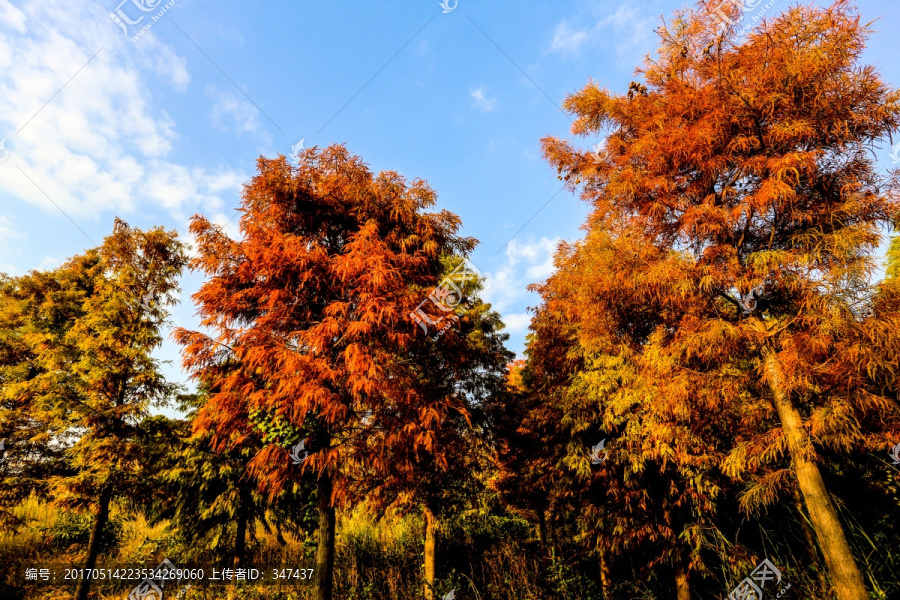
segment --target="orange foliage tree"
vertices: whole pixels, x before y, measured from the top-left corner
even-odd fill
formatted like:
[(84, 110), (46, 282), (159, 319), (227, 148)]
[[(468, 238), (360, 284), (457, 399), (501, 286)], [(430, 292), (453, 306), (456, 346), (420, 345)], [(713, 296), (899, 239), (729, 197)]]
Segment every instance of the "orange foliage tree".
[[(258, 160), (259, 173), (245, 189), (240, 222), (241, 239), (236, 240), (201, 216), (195, 216), (190, 227), (197, 240), (198, 255), (191, 265), (209, 276), (195, 297), (204, 326), (211, 334), (177, 329), (174, 337), (185, 346), (184, 363), (211, 391), (195, 422), (196, 432), (210, 434), (219, 448), (237, 447), (255, 430), (250, 415), (266, 414), (307, 436), (303, 451), (309, 456), (297, 467), (280, 444), (269, 444), (249, 461), (250, 471), (262, 488), (275, 495), (303, 472), (315, 474), (319, 517), (316, 586), (317, 599), (331, 599), (336, 507), (392, 487), (399, 488), (415, 474), (422, 455), (429, 455), (438, 467), (447, 465), (446, 447), (437, 444), (442, 424), (453, 416), (466, 414), (464, 396), (446, 383), (462, 367), (441, 357), (441, 375), (423, 372), (417, 362), (430, 354), (458, 356), (467, 336), (447, 330), (436, 345), (432, 329), (426, 337), (410, 316), (438, 283), (447, 256), (465, 256), (474, 246), (474, 240), (456, 236), (460, 219), (448, 211), (424, 212), (435, 203), (435, 193), (421, 180), (409, 182), (394, 172), (371, 173), (362, 161), (341, 146), (306, 150), (298, 167), (292, 168), (284, 158)], [(462, 318), (455, 331), (471, 333), (474, 328)], [(429, 386), (442, 378), (438, 394)]]
[[(882, 230), (898, 221), (897, 180), (878, 173), (870, 151), (900, 125), (900, 94), (883, 83), (873, 67), (859, 64), (868, 31), (848, 1), (840, 0), (828, 9), (793, 8), (739, 40), (731, 26), (722, 30), (706, 3), (660, 28), (660, 55), (639, 71), (645, 83), (633, 82), (626, 96), (590, 84), (566, 100), (565, 107), (577, 117), (572, 132), (585, 136), (608, 134), (600, 150), (588, 153), (554, 137), (544, 140), (545, 156), (594, 208), (586, 228), (611, 239), (585, 242), (593, 256), (610, 255), (607, 260), (580, 260), (580, 293), (569, 313), (578, 313), (582, 348), (606, 361), (617, 356), (621, 364), (600, 365), (598, 374), (622, 367), (624, 357), (638, 370), (629, 391), (645, 416), (655, 415), (665, 434), (644, 440), (662, 460), (683, 458), (682, 467), (707, 469), (718, 461), (727, 476), (750, 483), (741, 498), (744, 511), (773, 502), (797, 485), (839, 600), (863, 600), (869, 596), (821, 473), (820, 448), (835, 453), (886, 448), (898, 419), (896, 364), (900, 355), (897, 306), (871, 304), (874, 290), (869, 283)], [(605, 403), (628, 397), (614, 390), (628, 379), (594, 380), (593, 389)], [(717, 457), (717, 437), (725, 435), (727, 455)], [(686, 583), (679, 583), (679, 598), (687, 597)], [(705, 495), (693, 484), (684, 493)]]

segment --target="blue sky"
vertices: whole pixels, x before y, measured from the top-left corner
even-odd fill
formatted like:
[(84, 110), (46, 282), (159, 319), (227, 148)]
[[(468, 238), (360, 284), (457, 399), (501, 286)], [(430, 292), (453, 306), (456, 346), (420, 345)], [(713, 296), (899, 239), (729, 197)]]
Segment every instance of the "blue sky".
[[(511, 335), (510, 349), (521, 353), (529, 319), (527, 308), (538, 301), (524, 287), (549, 275), (556, 241), (578, 239), (587, 206), (561, 188), (555, 172), (540, 158), (539, 139), (547, 135), (568, 136), (570, 121), (557, 106), (590, 79), (624, 93), (644, 55), (656, 49), (655, 26), (687, 4), (668, 0), (520, 2), (459, 0), (454, 10), (444, 13), (438, 0), (363, 2), (351, 0), (275, 0), (259, 4), (229, 0), (178, 0), (134, 42), (130, 39), (172, 0), (16, 0), (0, 0), (0, 136), (8, 153), (0, 153), (0, 270), (13, 275), (53, 266), (103, 240), (117, 215), (138, 228), (160, 225), (186, 232), (189, 216), (199, 212), (220, 223), (227, 223), (259, 156), (287, 155), (301, 138), (306, 147), (343, 143), (376, 170), (395, 170), (409, 178), (425, 178), (439, 194), (439, 206), (461, 215), (465, 233), (482, 241), (471, 260), (488, 279), (487, 299), (502, 313)], [(864, 0), (858, 4), (865, 20), (879, 19), (865, 59), (876, 64), (889, 84), (900, 85), (895, 41), (900, 33), (900, 10), (886, 0)], [(186, 274), (182, 281), (182, 303), (173, 310), (172, 323), (193, 328), (197, 323), (189, 296), (199, 287), (200, 275)], [(174, 363), (165, 370), (171, 379), (184, 382), (175, 345), (168, 341), (158, 355)], [(124, 32), (109, 15), (118, 9), (131, 20), (144, 19)], [(790, 6), (789, 0), (775, 0), (770, 16)], [(142, 2), (154, 9), (144, 13), (133, 4)], [(881, 160), (890, 167), (887, 148)]]

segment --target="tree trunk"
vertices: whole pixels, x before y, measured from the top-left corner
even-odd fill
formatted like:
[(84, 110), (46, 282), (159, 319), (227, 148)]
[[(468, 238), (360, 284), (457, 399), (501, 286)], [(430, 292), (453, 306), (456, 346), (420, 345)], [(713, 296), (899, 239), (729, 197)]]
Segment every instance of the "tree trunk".
[(611, 590), (611, 577), (610, 568), (607, 559), (607, 554), (606, 550), (601, 549), (599, 555), (600, 570), (601, 590), (604, 598), (609, 598)]
[(675, 568), (675, 574), (676, 596), (677, 600), (691, 600), (690, 595), (690, 589), (687, 565), (683, 557), (679, 557), (676, 561)]
[[(246, 535), (247, 531), (249, 504), (250, 501), (249, 492), (239, 483), (239, 495), (237, 511), (236, 512), (237, 524), (232, 563), (233, 568), (237, 569), (245, 566)], [(233, 579), (229, 585), (227, 595), (228, 600), (233, 600), (237, 598), (237, 579)]]
[(318, 480), (317, 490), (318, 500), (318, 542), (316, 558), (315, 600), (332, 600), (335, 534), (335, 511), (331, 503), (332, 483), (331, 475), (326, 472), (322, 472)]
[(538, 527), (539, 545), (542, 559), (546, 557), (545, 550), (547, 535), (545, 510), (541, 508), (537, 511), (538, 521)]
[(780, 366), (775, 351), (768, 347), (764, 352), (765, 369), (776, 408), (793, 462), (799, 487), (802, 493), (808, 513), (833, 584), (837, 600), (870, 600), (862, 577), (851, 551), (838, 516), (817, 466), (809, 457), (811, 441), (803, 428), (799, 414), (785, 390)]
[(237, 526), (234, 549), (233, 563), (234, 569), (244, 567), (245, 558), (247, 525), (248, 525), (249, 495), (242, 487), (239, 492), (239, 502), (237, 514)]
[[(99, 501), (99, 509), (92, 528), (88, 546), (88, 552), (84, 567), (86, 571), (95, 568), (100, 549), (102, 533), (109, 518), (109, 509), (112, 493), (112, 489), (107, 485), (102, 489)], [(91, 580), (84, 576), (80, 581), (75, 596), (75, 600), (87, 600), (90, 588)]]
[(436, 519), (429, 506), (425, 505), (423, 509), (425, 520), (424, 570), (425, 586), (425, 600), (434, 600), (436, 546), (435, 537)]
[(550, 558), (554, 560), (556, 555), (555, 550), (556, 539), (555, 518), (552, 507), (549, 510), (549, 518), (547, 521), (547, 543), (550, 553)]
[(799, 518), (801, 526), (806, 543), (808, 556), (810, 560), (810, 565), (814, 567), (818, 577), (820, 588), (819, 593), (827, 595), (830, 591), (830, 586), (828, 582), (826, 574), (822, 568), (821, 561), (817, 551), (817, 546), (814, 533), (810, 525), (805, 511), (803, 505), (803, 501), (798, 486), (792, 486), (792, 493), (793, 499)]

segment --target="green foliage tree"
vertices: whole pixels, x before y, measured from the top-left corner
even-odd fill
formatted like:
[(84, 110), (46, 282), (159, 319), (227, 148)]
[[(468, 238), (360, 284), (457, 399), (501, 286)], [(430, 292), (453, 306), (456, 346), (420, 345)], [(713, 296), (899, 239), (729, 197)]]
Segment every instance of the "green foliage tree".
[(10, 509), (32, 494), (44, 500), (52, 496), (48, 481), (51, 476), (71, 472), (64, 458), (65, 442), (52, 428), (53, 413), (31, 410), (36, 405), (64, 404), (76, 400), (75, 387), (67, 384), (68, 371), (49, 372), (44, 356), (46, 348), (61, 348), (68, 333), (83, 313), (83, 298), (92, 292), (92, 282), (85, 274), (96, 265), (97, 258), (95, 254), (77, 257), (54, 271), (35, 271), (19, 277), (0, 276), (0, 434), (4, 443), (4, 459), (0, 466), (0, 516), (5, 527), (19, 526)]
[(185, 420), (169, 421), (155, 438), (158, 454), (151, 476), (157, 484), (150, 486), (157, 491), (148, 510), (156, 522), (167, 520), (185, 550), (184, 561), (200, 564), (232, 564), (237, 568), (247, 565), (251, 549), (249, 545), (258, 525), (268, 531), (275, 530), (280, 541), (284, 545), (283, 530), (298, 534), (314, 529), (315, 491), (314, 480), (309, 477), (296, 482), (293, 488), (282, 491), (273, 500), (260, 493), (248, 470), (249, 460), (269, 441), (264, 436), (248, 437), (242, 446), (217, 452), (212, 447), (209, 433), (193, 434), (192, 421), (208, 397), (207, 391), (180, 396), (180, 408), (185, 414)]
[[(29, 443), (63, 454), (66, 468), (54, 472), (44, 483), (55, 504), (67, 510), (91, 510), (96, 512), (83, 568), (94, 569), (100, 549), (101, 534), (109, 518), (110, 501), (140, 484), (141, 460), (140, 425), (152, 405), (165, 405), (178, 388), (164, 380), (151, 353), (161, 342), (160, 329), (166, 317), (165, 305), (171, 303), (186, 256), (176, 233), (157, 228), (141, 232), (116, 219), (114, 230), (101, 246), (71, 260), (50, 275), (28, 277), (19, 285), (13, 284), (13, 295), (29, 297), (28, 286), (43, 280), (53, 292), (44, 295), (39, 309), (24, 313), (17, 336), (24, 345), (23, 362), (13, 366), (20, 374), (15, 382), (4, 386), (4, 396), (25, 410), (28, 420), (40, 426), (17, 432), (20, 438), (30, 432)], [(82, 579), (75, 600), (87, 600), (90, 579)], [(30, 321), (40, 318), (48, 313), (60, 321), (56, 327)]]

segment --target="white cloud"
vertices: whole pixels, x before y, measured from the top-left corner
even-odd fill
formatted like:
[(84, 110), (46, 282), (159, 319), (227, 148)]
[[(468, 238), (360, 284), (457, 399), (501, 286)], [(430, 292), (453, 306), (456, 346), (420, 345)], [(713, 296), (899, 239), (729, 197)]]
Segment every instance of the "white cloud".
[(17, 233), (8, 219), (4, 216), (0, 214), (0, 242), (8, 241), (21, 236), (21, 234)]
[(615, 13), (604, 18), (600, 23), (603, 25), (612, 25), (616, 27), (625, 27), (633, 24), (639, 20), (637, 10), (633, 7), (627, 4), (623, 4), (618, 7)]
[(578, 55), (582, 46), (591, 38), (591, 33), (585, 30), (577, 30), (573, 29), (565, 22), (561, 22), (556, 27), (549, 52), (572, 56)]
[(547, 52), (559, 54), (566, 57), (577, 57), (584, 48), (611, 41), (614, 45), (616, 54), (620, 61), (631, 64), (634, 60), (638, 60), (651, 48), (647, 47), (655, 26), (655, 17), (641, 14), (637, 8), (628, 4), (621, 4), (615, 12), (600, 19), (592, 26), (579, 28), (571, 26), (566, 19), (556, 25), (550, 45)]
[(25, 24), (26, 19), (24, 13), (9, 2), (9, 0), (0, 0), (0, 22), (4, 23), (15, 29), (20, 33), (25, 33), (26, 29)]
[(11, 242), (23, 237), (22, 233), (16, 229), (15, 225), (8, 219), (4, 216), (0, 214), (0, 274), (19, 275), (19, 270), (13, 265), (3, 261), (3, 258), (9, 258), (11, 253), (14, 251), (14, 247), (18, 245)]
[(51, 211), (56, 211), (34, 184), (74, 219), (83, 216), (97, 217), (110, 211), (116, 214), (162, 209), (177, 217), (210, 207), (216, 209), (239, 194), (239, 183), (249, 177), (223, 167), (217, 170), (174, 162), (167, 158), (178, 145), (177, 125), (165, 110), (156, 104), (153, 92), (160, 84), (184, 93), (190, 81), (185, 59), (157, 39), (151, 29), (136, 42), (131, 42), (108, 16), (109, 8), (87, 0), (59, 3), (25, 0), (14, 7), (6, 0), (0, 0), (0, 138), (6, 137), (10, 156), (0, 167), (0, 189), (8, 195)]
[(521, 334), (527, 332), (533, 316), (529, 313), (514, 313), (512, 314), (507, 314), (502, 317), (502, 321), (506, 327), (507, 332), (512, 333)]
[(529, 313), (523, 311), (528, 305), (537, 303), (537, 296), (525, 288), (530, 284), (543, 282), (553, 271), (553, 257), (560, 238), (544, 238), (522, 242), (514, 240), (507, 245), (503, 263), (497, 270), (487, 273), (484, 294), (485, 300), (491, 303), (494, 309), (501, 313), (509, 331), (513, 333), (519, 333), (527, 330), (531, 317)]
[(470, 90), (470, 97), (474, 100), (474, 105), (485, 112), (492, 112), (496, 106), (497, 101), (496, 98), (489, 98), (485, 96), (484, 87), (478, 87)]
[(52, 256), (45, 256), (42, 260), (40, 264), (41, 268), (47, 270), (55, 268), (62, 264), (66, 260), (64, 257)]
[(655, 37), (654, 29), (657, 24), (656, 17), (647, 15), (641, 15), (635, 7), (624, 4), (618, 8), (616, 12), (600, 22), (599, 28), (611, 27), (616, 33), (616, 53), (621, 61), (633, 61), (643, 56), (648, 51), (651, 39)]
[(259, 110), (250, 102), (240, 99), (233, 93), (220, 90), (212, 86), (207, 86), (205, 91), (208, 96), (215, 100), (211, 110), (211, 116), (214, 124), (222, 130), (236, 130), (238, 134), (246, 132), (257, 133), (263, 130), (259, 117)]

